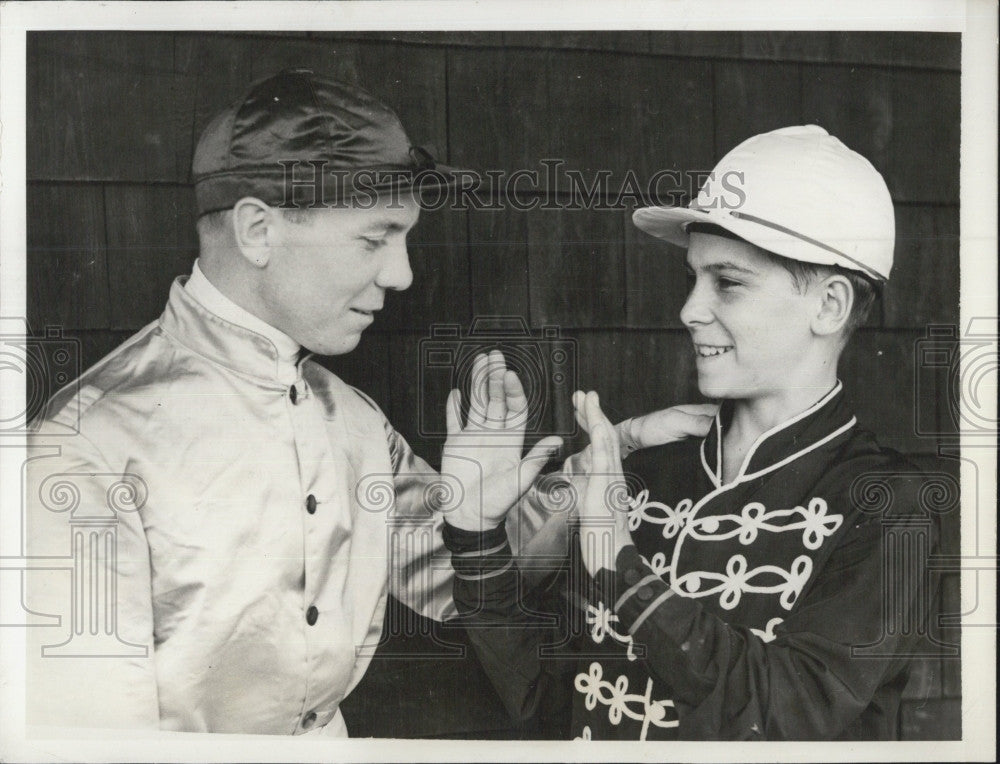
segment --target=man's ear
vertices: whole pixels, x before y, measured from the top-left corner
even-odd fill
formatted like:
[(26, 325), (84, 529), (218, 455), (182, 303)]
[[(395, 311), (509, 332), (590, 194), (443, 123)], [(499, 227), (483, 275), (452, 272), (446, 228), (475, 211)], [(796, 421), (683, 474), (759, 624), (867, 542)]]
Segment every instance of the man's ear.
[(267, 265), (270, 255), (270, 246), (274, 237), (274, 210), (265, 203), (254, 197), (244, 197), (234, 204), (232, 219), (235, 241), (240, 252), (247, 261), (257, 268), (262, 268)]
[(813, 286), (818, 300), (818, 309), (813, 317), (812, 328), (815, 333), (822, 336), (830, 335), (840, 332), (847, 323), (853, 306), (854, 296), (853, 288), (848, 279), (841, 275), (835, 274), (822, 279)]

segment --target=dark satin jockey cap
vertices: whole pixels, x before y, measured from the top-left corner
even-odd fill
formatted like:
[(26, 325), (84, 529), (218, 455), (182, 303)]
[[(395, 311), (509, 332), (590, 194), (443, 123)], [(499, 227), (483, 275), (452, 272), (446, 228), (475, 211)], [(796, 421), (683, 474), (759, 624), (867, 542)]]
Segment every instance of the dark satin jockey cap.
[[(310, 69), (286, 70), (253, 83), (247, 94), (216, 116), (204, 130), (193, 156), (193, 175), (198, 215), (231, 208), (239, 199), (251, 195), (272, 206), (331, 206), (364, 193), (371, 200), (375, 190), (403, 187), (431, 188), (454, 184), (456, 169), (437, 164), (426, 150), (412, 146), (398, 117), (392, 110), (359, 87), (314, 74)], [(318, 184), (316, 171), (323, 173)]]

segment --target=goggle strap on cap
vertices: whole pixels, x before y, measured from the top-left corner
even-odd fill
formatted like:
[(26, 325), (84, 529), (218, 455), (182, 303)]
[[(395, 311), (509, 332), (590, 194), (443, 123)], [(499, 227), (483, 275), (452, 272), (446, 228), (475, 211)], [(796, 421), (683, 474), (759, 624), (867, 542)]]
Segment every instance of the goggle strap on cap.
[[(875, 270), (854, 258), (824, 243), (781, 225), (752, 215), (735, 210), (730, 210), (729, 214), (733, 217), (755, 223), (794, 237), (832, 253), (849, 261), (872, 278), (879, 282), (884, 281), (884, 277)], [(697, 207), (690, 207), (699, 211), (707, 211)]]

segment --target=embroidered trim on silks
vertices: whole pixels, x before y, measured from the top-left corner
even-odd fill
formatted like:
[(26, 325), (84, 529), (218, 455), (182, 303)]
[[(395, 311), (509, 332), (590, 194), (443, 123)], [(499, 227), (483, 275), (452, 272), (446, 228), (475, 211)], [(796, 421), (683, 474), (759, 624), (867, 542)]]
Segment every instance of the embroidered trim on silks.
[(603, 669), (600, 663), (592, 662), (587, 673), (581, 672), (574, 678), (575, 690), (585, 695), (584, 703), (587, 710), (593, 711), (599, 703), (608, 707), (608, 719), (614, 725), (619, 725), (624, 716), (643, 723), (639, 740), (646, 740), (650, 724), (662, 728), (673, 728), (679, 726), (679, 719), (667, 719), (666, 708), (673, 708), (674, 704), (672, 700), (652, 700), (652, 678), (647, 678), (645, 694), (628, 693), (628, 677), (620, 674), (614, 683), (603, 680)]
[(773, 641), (776, 637), (774, 630), (777, 626), (784, 622), (784, 618), (776, 617), (769, 620), (764, 630), (751, 628), (750, 631), (766, 643)]
[[(717, 489), (721, 487), (721, 478), (717, 473), (712, 470), (708, 464), (705, 452), (705, 444), (708, 438), (704, 438), (701, 443), (699, 451), (702, 465), (706, 473), (709, 477), (714, 487)], [(718, 445), (716, 463), (721, 470), (721, 437), (717, 437)], [(716, 417), (718, 425), (718, 413)]]
[(707, 437), (702, 440), (700, 450), (702, 465), (716, 488), (728, 488), (768, 473), (823, 445), (855, 425), (856, 417), (852, 417), (847, 423), (820, 440), (776, 463), (750, 474), (745, 474), (753, 457), (761, 445), (774, 435), (811, 415), (822, 408), (842, 390), (843, 384), (839, 379), (834, 388), (813, 405), (797, 415), (780, 423), (758, 436), (744, 457), (736, 476), (730, 483), (723, 486), (721, 477), (722, 467), (722, 437), (721, 410), (716, 414), (714, 424), (716, 439), (716, 471), (712, 471), (707, 462), (705, 447)]
[[(784, 609), (790, 610), (812, 572), (812, 559), (802, 554), (794, 560), (789, 571), (774, 565), (763, 565), (749, 570), (747, 560), (742, 554), (732, 555), (727, 564), (725, 573), (706, 571), (693, 571), (677, 577), (672, 584), (678, 593), (685, 597), (698, 598), (719, 594), (719, 604), (723, 609), (732, 610), (738, 605), (743, 593), (779, 594), (779, 602)], [(757, 579), (771, 579), (775, 576), (781, 579), (780, 583), (767, 585), (753, 582)], [(706, 589), (701, 587), (705, 580), (718, 583)]]
[(618, 616), (609, 608), (599, 601), (596, 607), (588, 603), (586, 615), (587, 624), (592, 627), (590, 635), (595, 644), (601, 644), (606, 636), (610, 636), (617, 642), (626, 646), (626, 656), (629, 661), (635, 661), (637, 657), (633, 649), (633, 638), (627, 634), (621, 634), (610, 624), (619, 622)]
[(743, 475), (733, 483), (737, 483), (749, 481), (780, 468), (808, 453), (824, 445), (852, 428), (856, 425), (857, 421), (856, 417), (852, 417), (847, 423), (818, 441), (780, 461), (756, 472), (748, 475)]
[[(842, 526), (843, 516), (839, 514), (827, 514), (828, 503), (822, 497), (813, 497), (807, 506), (767, 511), (761, 502), (752, 502), (744, 506), (739, 516), (734, 514), (692, 518), (685, 524), (675, 545), (670, 574), (670, 583), (682, 596), (699, 598), (720, 592), (720, 606), (731, 610), (738, 605), (743, 593), (779, 593), (781, 606), (789, 610), (801, 592), (812, 571), (812, 559), (804, 555), (795, 559), (789, 571), (771, 564), (748, 570), (747, 558), (738, 554), (729, 559), (725, 573), (696, 570), (677, 575), (678, 563), (683, 545), (689, 538), (706, 543), (724, 541), (738, 536), (741, 544), (748, 546), (755, 541), (761, 531), (776, 533), (802, 531), (802, 544), (807, 550), (815, 551)], [(778, 575), (783, 582), (769, 586), (752, 582), (773, 575)], [(706, 589), (701, 588), (704, 580), (720, 582), (717, 586)], [(793, 522), (777, 523), (773, 521), (801, 517)]]
[(677, 503), (674, 509), (660, 502), (649, 500), (649, 489), (644, 489), (633, 499), (629, 499), (629, 507), (627, 511), (629, 531), (634, 531), (640, 526), (643, 520), (649, 523), (663, 526), (662, 534), (665, 539), (673, 538), (690, 518), (693, 506), (693, 502), (689, 499), (685, 499)]
[[(744, 506), (740, 514), (717, 515), (693, 520), (688, 525), (686, 536), (701, 541), (723, 541), (738, 535), (742, 545), (750, 545), (755, 541), (760, 531), (779, 533), (802, 530), (802, 544), (809, 550), (817, 550), (826, 538), (834, 534), (840, 528), (844, 517), (839, 514), (827, 514), (827, 504), (824, 499), (817, 497), (809, 501), (808, 508), (798, 506), (788, 509), (767, 510), (761, 502), (753, 502)], [(794, 522), (778, 523), (774, 522), (798, 516), (803, 518)]]
[(665, 552), (656, 552), (650, 559), (640, 554), (639, 557), (653, 572), (662, 578), (670, 572), (670, 567), (667, 562)]
[[(745, 471), (757, 450), (766, 440), (775, 434), (806, 418), (821, 408), (842, 390), (842, 382), (838, 379), (833, 389), (811, 406), (797, 415), (769, 429), (757, 437), (744, 457), (736, 479), (738, 479), (744, 475)], [(721, 419), (720, 424), (719, 434), (721, 435)]]

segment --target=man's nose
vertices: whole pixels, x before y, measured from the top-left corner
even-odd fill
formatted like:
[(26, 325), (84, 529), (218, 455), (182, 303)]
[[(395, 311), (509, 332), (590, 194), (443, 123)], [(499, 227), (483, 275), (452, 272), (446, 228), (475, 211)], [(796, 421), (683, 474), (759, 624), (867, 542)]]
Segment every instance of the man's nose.
[(385, 260), (376, 280), (377, 285), (385, 289), (391, 289), (401, 291), (406, 289), (412, 284), (413, 274), (410, 265), (408, 251), (404, 240), (399, 243), (390, 245), (391, 249), (385, 254)]
[(680, 319), (685, 326), (690, 328), (696, 325), (704, 324), (712, 322), (712, 315), (705, 291), (696, 284), (691, 290), (680, 312)]

